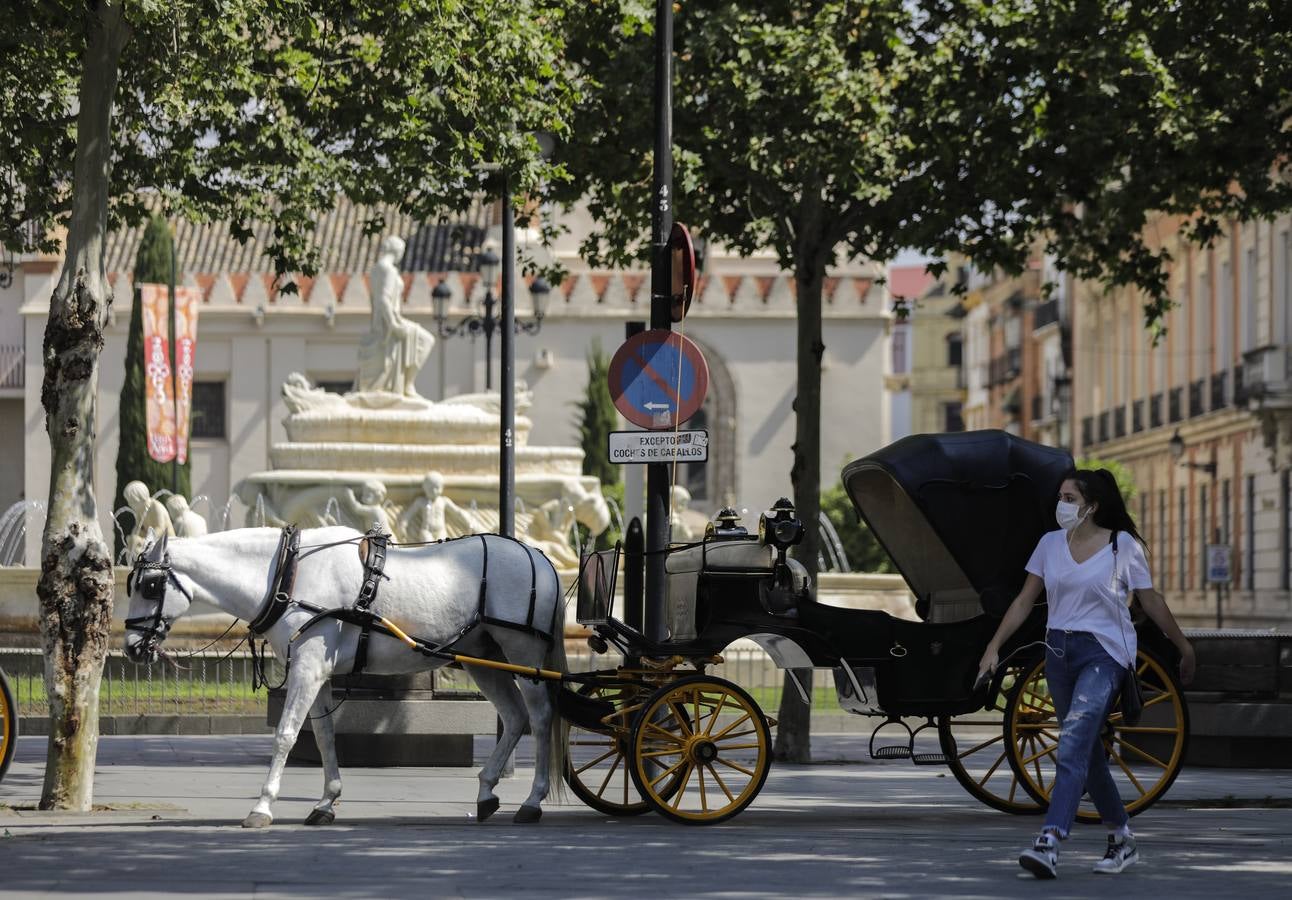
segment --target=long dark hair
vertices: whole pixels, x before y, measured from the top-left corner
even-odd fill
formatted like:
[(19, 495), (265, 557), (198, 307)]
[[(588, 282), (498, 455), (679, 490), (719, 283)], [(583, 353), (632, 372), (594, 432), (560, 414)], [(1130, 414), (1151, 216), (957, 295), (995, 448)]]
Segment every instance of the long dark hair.
[(1094, 523), (1101, 528), (1128, 533), (1143, 545), (1147, 554), (1147, 543), (1139, 532), (1133, 519), (1129, 513), (1113, 473), (1103, 468), (1094, 470), (1069, 470), (1059, 482), (1070, 480), (1075, 482), (1086, 503), (1097, 503), (1097, 508), (1094, 513)]

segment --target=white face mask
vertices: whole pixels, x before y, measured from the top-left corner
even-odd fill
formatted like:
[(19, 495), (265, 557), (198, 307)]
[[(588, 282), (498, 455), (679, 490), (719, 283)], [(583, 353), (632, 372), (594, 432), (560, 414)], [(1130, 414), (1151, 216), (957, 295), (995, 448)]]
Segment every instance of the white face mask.
[(1080, 514), (1080, 505), (1073, 502), (1059, 501), (1056, 508), (1056, 521), (1063, 529), (1070, 531), (1080, 525), (1086, 516)]

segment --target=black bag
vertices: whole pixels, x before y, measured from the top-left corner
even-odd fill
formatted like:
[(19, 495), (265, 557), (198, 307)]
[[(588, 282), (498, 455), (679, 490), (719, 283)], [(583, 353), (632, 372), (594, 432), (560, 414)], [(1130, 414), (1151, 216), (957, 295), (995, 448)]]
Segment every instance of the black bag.
[(1120, 700), (1123, 724), (1131, 727), (1138, 725), (1141, 719), (1143, 708), (1143, 699), (1142, 690), (1136, 668), (1133, 666), (1127, 669), (1122, 682)]
[[(1141, 719), (1143, 708), (1143, 695), (1134, 659), (1132, 664), (1126, 671), (1123, 678), (1120, 694), (1120, 705), (1123, 723), (1132, 727), (1138, 725)], [(1114, 576), (1117, 568), (1117, 537), (1118, 533), (1115, 529), (1110, 537), (1114, 558)]]

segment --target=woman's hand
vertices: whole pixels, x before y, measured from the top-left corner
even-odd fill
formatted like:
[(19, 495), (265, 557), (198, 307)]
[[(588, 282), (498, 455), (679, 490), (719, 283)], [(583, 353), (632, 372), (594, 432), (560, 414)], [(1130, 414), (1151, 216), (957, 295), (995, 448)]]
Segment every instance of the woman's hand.
[(978, 667), (978, 675), (976, 681), (982, 680), (984, 675), (990, 675), (994, 673), (999, 663), (998, 652), (994, 647), (988, 646), (981, 658)]
[(1192, 683), (1196, 672), (1196, 656), (1192, 645), (1186, 640), (1182, 646), (1178, 648), (1181, 655), (1179, 666), (1179, 674), (1182, 687)]

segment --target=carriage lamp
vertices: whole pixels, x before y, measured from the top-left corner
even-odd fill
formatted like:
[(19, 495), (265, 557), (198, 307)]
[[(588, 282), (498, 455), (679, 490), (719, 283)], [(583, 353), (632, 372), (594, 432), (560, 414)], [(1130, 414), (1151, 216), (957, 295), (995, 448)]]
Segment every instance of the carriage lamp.
[(780, 498), (760, 517), (759, 536), (763, 543), (775, 547), (781, 556), (790, 547), (798, 544), (802, 541), (805, 529), (803, 523), (796, 517), (793, 503), (788, 498)]

